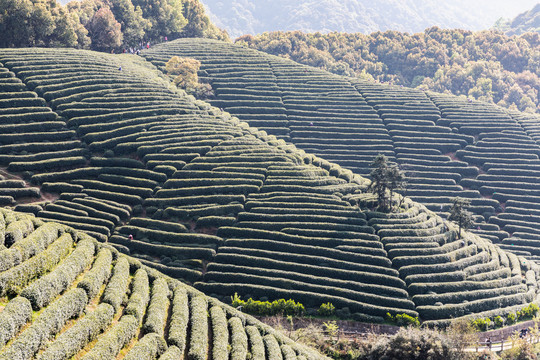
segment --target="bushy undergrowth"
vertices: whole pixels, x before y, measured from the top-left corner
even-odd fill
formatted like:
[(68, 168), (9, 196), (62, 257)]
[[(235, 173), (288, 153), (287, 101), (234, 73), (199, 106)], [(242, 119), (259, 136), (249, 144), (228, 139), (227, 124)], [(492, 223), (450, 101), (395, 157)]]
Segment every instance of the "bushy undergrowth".
[(272, 301), (260, 301), (249, 298), (247, 301), (240, 298), (236, 292), (235, 295), (231, 297), (231, 305), (236, 308), (241, 307), (244, 312), (255, 315), (270, 316), (279, 314), (286, 315), (302, 315), (305, 311), (304, 305), (291, 299), (286, 300), (284, 299), (280, 299)]

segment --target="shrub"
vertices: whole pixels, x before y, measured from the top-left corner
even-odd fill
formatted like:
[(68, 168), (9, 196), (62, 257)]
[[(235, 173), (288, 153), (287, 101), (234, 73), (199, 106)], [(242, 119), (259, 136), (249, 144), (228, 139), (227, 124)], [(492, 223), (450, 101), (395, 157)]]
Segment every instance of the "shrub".
[(291, 315), (302, 315), (305, 310), (304, 306), (300, 303), (298, 303), (291, 299), (288, 300), (282, 299), (271, 301), (257, 301), (250, 298), (246, 301), (242, 300), (241, 299), (236, 292), (231, 298), (231, 305), (236, 308), (241, 307), (244, 312), (251, 314), (265, 316), (271, 316), (279, 314), (284, 316)]
[(249, 342), (249, 348), (252, 355), (253, 359), (265, 359), (265, 349), (263, 339), (258, 329), (254, 326), (246, 326), (245, 330), (248, 336)]
[(99, 338), (94, 347), (86, 354), (80, 360), (98, 360), (115, 358), (121, 349), (135, 336), (138, 326), (138, 322), (136, 318), (130, 315), (124, 315), (117, 324), (114, 325), (109, 331)]
[(324, 303), (319, 307), (318, 311), (317, 311), (319, 315), (324, 316), (330, 316), (334, 315), (335, 311), (335, 307), (332, 303), (328, 302), (329, 303)]
[(231, 336), (231, 360), (241, 360), (246, 359), (248, 347), (248, 341), (246, 333), (241, 319), (237, 317), (233, 317), (229, 319), (229, 324)]
[(143, 330), (147, 333), (153, 332), (161, 336), (163, 336), (165, 324), (166, 324), (167, 314), (169, 303), (169, 288), (167, 282), (162, 278), (157, 278), (152, 284), (152, 293), (146, 316), (143, 327)]
[(53, 360), (68, 359), (75, 355), (90, 342), (97, 338), (111, 323), (113, 319), (115, 311), (111, 305), (104, 303), (100, 303), (95, 310), (88, 314), (59, 336), (38, 358), (40, 360)]
[(92, 299), (97, 295), (101, 287), (105, 281), (109, 279), (111, 272), (112, 254), (110, 250), (102, 248), (98, 253), (91, 269), (86, 273), (84, 277), (77, 285), (79, 287), (84, 289), (87, 293), (89, 298)]
[(403, 326), (407, 327), (408, 326), (418, 327), (420, 326), (420, 322), (418, 318), (419, 317), (413, 317), (409, 315), (405, 314), (397, 314), (393, 316), (389, 313), (387, 313), (386, 318), (389, 321), (394, 323), (399, 326)]
[(187, 360), (204, 360), (206, 359), (208, 344), (208, 306), (206, 296), (198, 295), (191, 298), (189, 303), (190, 313), (190, 346), (187, 355)]
[(229, 360), (229, 351), (228, 347), (229, 343), (229, 333), (227, 323), (226, 315), (222, 308), (218, 306), (213, 306), (210, 310), (210, 314), (213, 338), (212, 349), (212, 358), (216, 360)]
[(169, 344), (176, 346), (179, 350), (181, 355), (183, 355), (186, 348), (187, 331), (190, 314), (188, 304), (188, 296), (185, 288), (179, 285), (173, 290), (172, 308), (168, 340)]
[(167, 345), (164, 339), (159, 335), (155, 333), (150, 333), (141, 338), (135, 345), (127, 354), (124, 358), (126, 360), (153, 360), (157, 358), (167, 350)]
[(9, 340), (15, 336), (18, 332), (32, 317), (32, 309), (31, 304), (28, 299), (18, 296), (10, 301), (0, 313), (0, 347), (3, 347)]
[[(21, 289), (25, 286), (32, 280), (49, 271), (55, 267), (62, 259), (68, 255), (71, 250), (73, 244), (73, 240), (69, 234), (64, 234), (56, 241), (44, 251), (17, 266), (13, 267), (6, 271), (0, 273), (0, 296), (3, 296), (10, 292)], [(3, 252), (11, 252), (9, 248)]]
[(10, 345), (5, 348), (2, 354), (2, 359), (27, 359), (32, 358), (37, 351), (48, 341), (50, 337), (60, 331), (69, 319), (79, 316), (83, 311), (87, 303), (88, 299), (84, 290), (76, 288), (69, 291), (45, 309), (28, 328), (23, 331)]
[(138, 269), (135, 274), (133, 278), (132, 284), (131, 293), (124, 311), (124, 314), (129, 315), (133, 315), (140, 323), (142, 320), (147, 306), (149, 301), (149, 283), (148, 276), (147, 272), (143, 269)]
[(58, 295), (70, 286), (75, 279), (92, 261), (95, 249), (94, 243), (90, 240), (82, 240), (77, 245), (76, 249), (48, 274), (38, 279), (28, 286), (21, 292), (21, 296), (28, 298), (31, 302), (34, 310), (38, 310), (45, 306)]
[(276, 339), (273, 335), (268, 334), (263, 337), (263, 341), (265, 345), (266, 351), (266, 358), (269, 359), (282, 359), (282, 355), (280, 346)]
[(129, 261), (124, 257), (119, 257), (112, 271), (112, 275), (103, 293), (102, 302), (108, 303), (114, 307), (115, 311), (119, 310), (122, 303), (125, 295), (128, 289), (130, 272)]

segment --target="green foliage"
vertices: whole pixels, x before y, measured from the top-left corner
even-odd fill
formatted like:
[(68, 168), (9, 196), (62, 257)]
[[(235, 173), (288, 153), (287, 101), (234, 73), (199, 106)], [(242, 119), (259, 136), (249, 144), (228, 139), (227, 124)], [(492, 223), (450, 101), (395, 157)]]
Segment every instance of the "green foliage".
[(130, 315), (125, 315), (120, 318), (120, 321), (113, 326), (105, 335), (100, 337), (92, 349), (81, 358), (83, 360), (97, 360), (115, 358), (119, 351), (135, 336), (138, 326), (138, 322), (136, 318)]
[(111, 305), (104, 303), (100, 303), (95, 310), (88, 314), (65, 332), (60, 335), (38, 358), (40, 360), (51, 360), (68, 359), (77, 354), (82, 348), (95, 339), (111, 324), (114, 316), (114, 309)]
[(228, 322), (230, 330), (231, 336), (231, 341), (230, 339), (231, 347), (231, 360), (241, 360), (246, 359), (247, 354), (248, 350), (248, 339), (241, 319), (237, 317), (231, 317)]
[(0, 346), (4, 346), (11, 338), (15, 336), (18, 332), (32, 317), (32, 309), (31, 304), (28, 299), (18, 296), (11, 300), (0, 313)]
[[(488, 331), (491, 325), (491, 319), (489, 318), (477, 318), (472, 321), (473, 325), (480, 331)], [(511, 323), (510, 320), (509, 323)]]
[(149, 360), (158, 358), (162, 354), (167, 350), (167, 345), (164, 339), (159, 335), (155, 333), (148, 333), (141, 339), (137, 343), (127, 354), (123, 359), (130, 360)]
[(48, 341), (50, 337), (60, 331), (69, 319), (79, 316), (83, 311), (87, 303), (88, 299), (83, 289), (76, 288), (70, 290), (40, 313), (36, 320), (27, 328), (11, 343), (6, 347), (0, 356), (1, 360), (14, 359), (27, 359), (32, 358), (37, 351)]
[(398, 314), (394, 315), (394, 316), (387, 312), (386, 316), (386, 320), (396, 324), (398, 326), (405, 326), (420, 327), (420, 322), (418, 318), (419, 317), (413, 317), (407, 314)]
[(393, 198), (394, 192), (404, 189), (405, 184), (405, 180), (404, 176), (396, 164), (389, 164), (388, 159), (385, 155), (379, 154), (370, 165), (373, 169), (370, 174), (371, 182), (367, 189), (373, 192), (372, 193), (376, 195), (378, 200), (378, 208), (382, 211), (392, 211), (394, 206), (393, 203), (394, 199)]
[(231, 298), (231, 305), (236, 308), (241, 307), (241, 311), (251, 314), (263, 316), (267, 316), (280, 315), (284, 316), (291, 315), (301, 315), (304, 313), (305, 309), (303, 305), (291, 299), (288, 300), (282, 299), (275, 300), (271, 302), (269, 301), (260, 301), (250, 298), (246, 301), (242, 300), (236, 292)]
[(155, 333), (161, 336), (163, 336), (166, 323), (168, 307), (169, 305), (169, 288), (165, 279), (159, 278), (152, 283), (152, 292), (143, 326), (143, 330), (147, 333)]
[(170, 323), (171, 324), (168, 337), (168, 342), (178, 348), (181, 355), (183, 355), (186, 348), (187, 330), (189, 319), (188, 296), (185, 288), (181, 286), (176, 286), (173, 291), (172, 311)]
[(213, 96), (212, 87), (208, 84), (199, 83), (198, 73), (201, 64), (197, 59), (174, 56), (165, 64), (165, 69), (168, 74), (174, 77), (173, 82), (176, 86), (182, 89), (200, 99), (206, 99)]
[(190, 322), (191, 326), (190, 331), (190, 344), (187, 355), (188, 360), (205, 360), (207, 355), (208, 341), (208, 303), (206, 297), (199, 295), (191, 298), (189, 303), (190, 315)]
[(473, 223), (473, 218), (472, 213), (465, 209), (470, 205), (470, 200), (458, 197), (454, 199), (453, 198), (453, 202), (448, 219), (449, 220), (454, 222), (458, 225), (459, 229), (459, 238), (461, 238), (462, 233), (462, 229), (467, 230)]
[(205, 37), (228, 40), (227, 34), (213, 25), (205, 13), (204, 7), (196, 0), (88, 0), (71, 2), (64, 6), (55, 0), (48, 1), (38, 0), (5, 0), (0, 5), (0, 12), (3, 16), (0, 26), (0, 31), (4, 34), (0, 40), (0, 47), (26, 47), (33, 46), (90, 48), (101, 51), (138, 46), (141, 41), (160, 42), (166, 37), (170, 40), (182, 37)]
[(328, 302), (329, 303), (324, 303), (320, 305), (319, 309), (317, 311), (318, 314), (322, 316), (333, 316), (335, 313), (335, 307), (332, 303)]
[(395, 31), (377, 32), (367, 35), (352, 33), (335, 32), (327, 34), (316, 33), (308, 34), (299, 31), (289, 32), (266, 32), (258, 36), (246, 35), (235, 40), (238, 44), (288, 58), (304, 64), (322, 68), (340, 75), (354, 75), (361, 78), (372, 77), (377, 81), (441, 92), (469, 96), (476, 99), (493, 102), (505, 107), (531, 112), (539, 112), (539, 101), (537, 94), (540, 83), (538, 72), (538, 62), (533, 51), (538, 45), (538, 34), (531, 33), (515, 38), (491, 30), (487, 31), (473, 32), (465, 30), (447, 30), (432, 26), (421, 33), (411, 34)]

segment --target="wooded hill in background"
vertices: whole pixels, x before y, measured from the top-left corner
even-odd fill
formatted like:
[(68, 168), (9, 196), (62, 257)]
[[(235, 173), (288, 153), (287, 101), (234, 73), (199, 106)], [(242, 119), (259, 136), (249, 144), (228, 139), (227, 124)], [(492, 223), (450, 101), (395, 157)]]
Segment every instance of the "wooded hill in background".
[(205, 37), (224, 40), (228, 38), (227, 34), (213, 25), (205, 14), (203, 5), (197, 0), (93, 0), (73, 1), (64, 6), (55, 0), (2, 0), (0, 4), (0, 47), (65, 47), (88, 48), (95, 50), (107, 51), (136, 46), (142, 43), (163, 41), (166, 37), (170, 40), (182, 37)]
[(503, 31), (508, 35), (518, 35), (522, 34), (526, 32), (540, 32), (540, 2), (534, 8), (529, 11), (520, 14), (511, 20), (502, 18), (496, 23), (495, 28), (499, 30)]
[(479, 0), (475, 1), (459, 0), (442, 1), (430, 0), (380, 0), (376, 1), (360, 0), (326, 0), (316, 1), (312, 0), (288, 1), (281, 0), (269, 2), (260, 0), (232, 0), (228, 1), (212, 0), (203, 0), (209, 10), (212, 21), (217, 25), (227, 30), (233, 38), (246, 34), (259, 34), (266, 31), (287, 31), (300, 30), (306, 32), (359, 32), (367, 34), (376, 31), (394, 30), (410, 32), (419, 32), (434, 25), (446, 28), (462, 28), (472, 30), (480, 30), (490, 28), (501, 17), (512, 17), (533, 7), (536, 0)]
[(517, 37), (510, 37), (495, 31), (474, 32), (463, 30), (448, 30), (432, 27), (421, 33), (409, 34), (396, 31), (376, 32), (370, 35), (337, 33), (322, 34), (318, 33), (307, 34), (299, 31), (266, 33), (256, 36), (246, 35), (237, 39), (236, 43), (269, 53), (291, 59), (297, 62), (321, 68), (340, 75), (358, 76), (364, 79), (373, 79), (382, 82), (444, 93), (467, 96), (476, 99), (495, 103), (501, 106), (522, 111), (539, 112), (540, 70), (540, 33), (527, 33)]

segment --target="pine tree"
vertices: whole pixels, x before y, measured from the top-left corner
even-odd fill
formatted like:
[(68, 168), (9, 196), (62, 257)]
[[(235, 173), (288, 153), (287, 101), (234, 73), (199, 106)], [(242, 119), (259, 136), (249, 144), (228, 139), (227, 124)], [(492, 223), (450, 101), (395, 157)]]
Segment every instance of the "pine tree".
[(385, 155), (379, 154), (370, 165), (370, 167), (375, 168), (371, 171), (370, 176), (372, 181), (368, 188), (372, 192), (377, 195), (379, 209), (383, 211), (391, 211), (393, 207), (393, 196), (396, 190), (400, 190), (404, 188), (405, 184), (405, 177), (396, 164), (389, 164), (388, 159)]
[(452, 221), (459, 226), (459, 233), (458, 235), (461, 239), (462, 229), (466, 230), (471, 226), (473, 222), (473, 214), (465, 208), (470, 205), (470, 200), (458, 197), (453, 199), (453, 204), (450, 210), (450, 214), (448, 220)]

